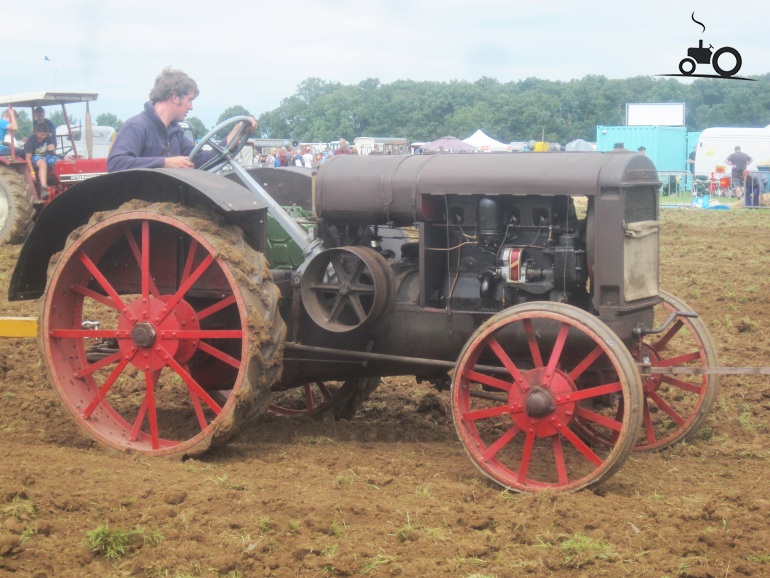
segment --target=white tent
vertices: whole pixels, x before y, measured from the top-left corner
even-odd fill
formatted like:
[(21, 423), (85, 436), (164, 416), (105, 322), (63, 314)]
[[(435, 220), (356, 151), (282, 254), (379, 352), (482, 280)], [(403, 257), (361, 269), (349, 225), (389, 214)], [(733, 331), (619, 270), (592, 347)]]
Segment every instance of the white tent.
[(443, 152), (447, 152), (451, 153), (458, 152), (477, 152), (478, 148), (473, 145), (460, 140), (456, 137), (452, 136), (446, 136), (428, 143), (424, 143), (421, 148), (423, 149), (424, 153)]
[(463, 140), (466, 143), (471, 144), (477, 147), (484, 152), (510, 151), (509, 146), (494, 139), (485, 134), (480, 128), (471, 136)]
[(590, 143), (582, 139), (577, 139), (565, 145), (565, 151), (592, 151), (596, 148)]

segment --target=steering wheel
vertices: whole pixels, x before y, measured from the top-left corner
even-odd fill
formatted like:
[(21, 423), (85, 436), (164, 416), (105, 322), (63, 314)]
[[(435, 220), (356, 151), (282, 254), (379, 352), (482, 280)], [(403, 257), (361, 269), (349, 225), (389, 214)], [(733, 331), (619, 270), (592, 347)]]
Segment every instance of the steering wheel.
[[(236, 116), (222, 122), (213, 128), (204, 136), (200, 140), (195, 146), (188, 157), (194, 162), (194, 158), (201, 152), (203, 147), (207, 144), (218, 153), (202, 164), (198, 169), (212, 172), (216, 172), (226, 165), (235, 162), (234, 159), (246, 144), (247, 140), (243, 138), (251, 125), (249, 116)], [(223, 146), (213, 139), (221, 131), (239, 123), (243, 124), (232, 138), (239, 143), (233, 150), (229, 150), (229, 146)]]

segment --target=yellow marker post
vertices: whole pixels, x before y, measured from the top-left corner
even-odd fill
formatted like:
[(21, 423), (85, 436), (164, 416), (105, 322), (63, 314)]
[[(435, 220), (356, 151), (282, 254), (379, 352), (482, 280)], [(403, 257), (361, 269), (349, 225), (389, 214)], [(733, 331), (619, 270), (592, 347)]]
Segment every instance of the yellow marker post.
[(36, 318), (30, 317), (0, 317), (0, 338), (32, 338), (37, 337), (38, 322)]

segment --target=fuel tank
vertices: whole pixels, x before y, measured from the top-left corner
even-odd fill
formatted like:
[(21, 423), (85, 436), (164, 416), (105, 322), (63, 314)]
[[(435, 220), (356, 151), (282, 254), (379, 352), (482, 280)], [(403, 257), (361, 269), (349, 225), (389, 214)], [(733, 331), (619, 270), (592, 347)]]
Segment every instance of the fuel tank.
[(448, 154), (399, 156), (377, 155), (362, 156), (344, 155), (334, 157), (319, 167), (315, 187), (315, 212), (320, 218), (337, 223), (364, 223), (370, 225), (390, 223), (401, 226), (444, 219), (447, 195), (544, 195), (595, 196), (602, 189), (645, 184), (659, 186), (654, 165), (643, 155), (588, 152), (558, 152), (560, 153)]

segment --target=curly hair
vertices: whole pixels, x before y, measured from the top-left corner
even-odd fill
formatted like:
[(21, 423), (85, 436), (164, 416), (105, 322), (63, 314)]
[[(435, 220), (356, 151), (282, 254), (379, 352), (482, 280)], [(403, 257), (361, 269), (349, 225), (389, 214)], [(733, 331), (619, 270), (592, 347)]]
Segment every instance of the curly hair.
[(152, 103), (162, 102), (168, 100), (173, 96), (183, 97), (191, 93), (195, 99), (199, 94), (199, 90), (195, 81), (182, 71), (168, 66), (156, 77), (154, 87), (149, 93), (149, 97)]

